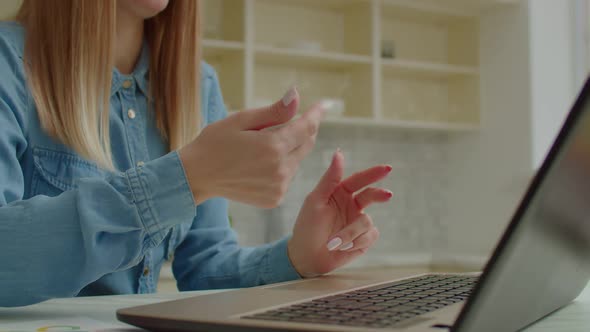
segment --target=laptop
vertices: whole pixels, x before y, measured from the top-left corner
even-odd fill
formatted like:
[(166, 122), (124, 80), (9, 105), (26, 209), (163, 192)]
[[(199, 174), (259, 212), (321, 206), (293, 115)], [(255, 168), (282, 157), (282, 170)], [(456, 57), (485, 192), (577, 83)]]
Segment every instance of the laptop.
[(539, 169), (481, 275), (477, 274), (423, 274), (399, 279), (393, 274), (332, 275), (286, 283), (230, 291), (166, 302), (117, 310), (118, 320), (150, 330), (205, 331), (395, 331), (422, 332), (448, 331), (459, 332), (517, 331), (548, 315), (571, 302), (587, 286), (590, 276), (590, 79), (584, 87), (543, 164)]

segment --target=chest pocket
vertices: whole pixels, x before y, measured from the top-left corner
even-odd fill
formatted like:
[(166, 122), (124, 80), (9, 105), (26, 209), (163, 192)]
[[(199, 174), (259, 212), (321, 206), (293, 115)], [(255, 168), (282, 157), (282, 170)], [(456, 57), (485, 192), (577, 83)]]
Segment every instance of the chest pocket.
[(39, 195), (56, 196), (63, 192), (77, 188), (77, 183), (79, 179), (88, 178), (103, 177), (107, 174), (94, 164), (72, 153), (42, 148), (34, 148), (32, 152), (33, 156), (35, 169), (34, 171), (31, 191), (33, 195)]

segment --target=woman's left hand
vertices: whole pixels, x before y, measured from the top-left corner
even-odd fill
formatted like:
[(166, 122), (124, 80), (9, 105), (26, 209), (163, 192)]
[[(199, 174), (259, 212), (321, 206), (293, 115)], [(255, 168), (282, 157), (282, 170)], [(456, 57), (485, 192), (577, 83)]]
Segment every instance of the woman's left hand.
[(302, 277), (311, 277), (327, 273), (346, 264), (367, 251), (379, 237), (379, 232), (374, 226), (370, 216), (363, 212), (364, 208), (374, 203), (389, 201), (393, 194), (388, 190), (371, 187), (360, 190), (386, 177), (391, 172), (391, 166), (385, 165), (376, 166), (355, 174), (342, 181), (344, 162), (342, 153), (338, 150), (334, 155), (330, 166), (315, 188), (307, 197), (297, 219), (288, 247), (289, 258), (297, 271)]

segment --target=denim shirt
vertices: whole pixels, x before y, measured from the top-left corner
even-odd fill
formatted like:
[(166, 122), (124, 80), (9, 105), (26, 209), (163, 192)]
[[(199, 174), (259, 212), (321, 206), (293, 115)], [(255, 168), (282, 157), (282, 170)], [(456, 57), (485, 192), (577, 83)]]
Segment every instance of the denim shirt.
[[(26, 84), (23, 63), (24, 29), (16, 23), (0, 22), (0, 306), (21, 306), (59, 297), (117, 294), (148, 293), (155, 291), (161, 266), (167, 260), (173, 260), (173, 272), (180, 290), (245, 287), (297, 279), (298, 275), (287, 255), (287, 239), (259, 247), (241, 248), (228, 222), (227, 201), (222, 198), (211, 199), (196, 207), (177, 152), (171, 152), (157, 130), (154, 115), (147, 110), (149, 52), (145, 45), (133, 74), (123, 75), (114, 69), (110, 99), (110, 130), (112, 150), (116, 171), (105, 171), (47, 135), (40, 125), (33, 99)], [(224, 118), (226, 114), (216, 74), (210, 66), (203, 64), (201, 81), (202, 121), (205, 125)]]

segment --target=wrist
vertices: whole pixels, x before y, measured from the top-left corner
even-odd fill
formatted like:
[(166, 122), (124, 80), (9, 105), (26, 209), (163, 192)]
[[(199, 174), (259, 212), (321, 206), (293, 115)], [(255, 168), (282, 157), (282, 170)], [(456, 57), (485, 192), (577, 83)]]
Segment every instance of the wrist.
[(193, 196), (193, 198), (195, 205), (199, 205), (208, 199), (212, 197), (207, 189), (208, 188), (206, 180), (199, 175), (203, 172), (197, 172), (194, 168), (194, 153), (191, 151), (187, 151), (186, 147), (179, 150), (178, 152), (181, 163), (185, 173), (186, 178)]
[(298, 273), (301, 278), (308, 278), (316, 276), (312, 273), (308, 272), (308, 269), (305, 268), (303, 260), (299, 258), (297, 250), (295, 250), (294, 245), (293, 239), (292, 238), (288, 240), (287, 247), (287, 256), (296, 272)]
[(287, 255), (290, 262), (293, 267), (300, 277), (305, 278), (302, 272), (295, 259), (293, 254), (294, 252), (292, 246), (293, 246), (293, 242), (292, 239), (289, 239), (287, 243)]

